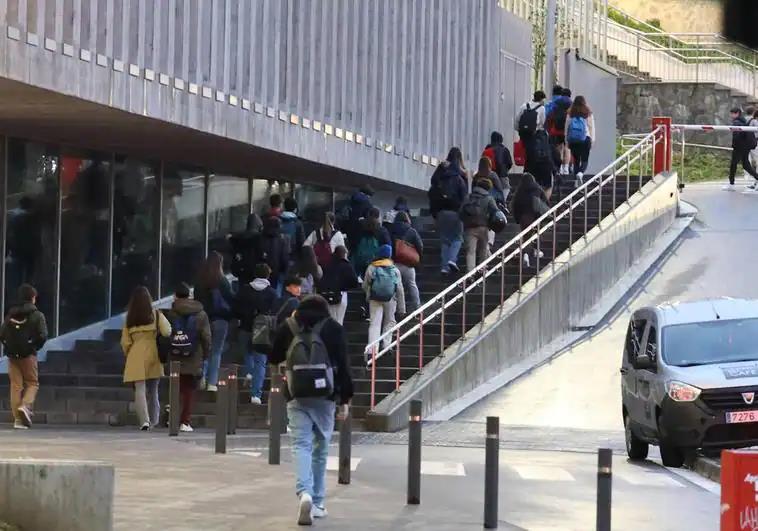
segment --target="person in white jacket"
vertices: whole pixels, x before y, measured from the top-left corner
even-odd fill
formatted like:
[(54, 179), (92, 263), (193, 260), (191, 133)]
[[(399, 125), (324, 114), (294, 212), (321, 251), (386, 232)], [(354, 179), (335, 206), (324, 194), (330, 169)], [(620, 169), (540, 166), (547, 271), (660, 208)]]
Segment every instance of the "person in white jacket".
[(595, 125), (594, 116), (586, 101), (585, 96), (577, 96), (574, 101), (569, 111), (566, 123), (566, 130), (565, 137), (574, 160), (574, 165), (573, 172), (578, 185), (582, 183), (584, 175), (587, 169), (590, 153), (595, 136)]

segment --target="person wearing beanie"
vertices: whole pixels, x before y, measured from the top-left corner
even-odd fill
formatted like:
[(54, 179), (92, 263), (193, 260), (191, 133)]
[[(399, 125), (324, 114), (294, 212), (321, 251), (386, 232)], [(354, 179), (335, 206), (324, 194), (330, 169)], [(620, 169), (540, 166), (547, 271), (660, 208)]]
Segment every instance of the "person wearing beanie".
[(467, 269), (470, 272), (490, 255), (489, 242), (489, 220), (498, 212), (498, 207), (491, 194), (492, 182), (485, 178), (479, 178), (473, 184), (472, 192), (462, 206), (460, 212), (460, 216), (465, 228), (466, 259)]
[[(386, 243), (378, 248), (375, 258), (367, 268), (364, 278), (363, 286), (369, 306), (370, 321), (366, 354), (369, 358), (374, 350), (372, 343), (379, 339), (381, 335), (391, 329), (396, 323), (396, 312), (400, 315), (405, 314), (405, 295), (400, 272), (392, 260), (392, 246)], [(383, 342), (385, 346), (389, 343), (389, 338), (385, 338)]]

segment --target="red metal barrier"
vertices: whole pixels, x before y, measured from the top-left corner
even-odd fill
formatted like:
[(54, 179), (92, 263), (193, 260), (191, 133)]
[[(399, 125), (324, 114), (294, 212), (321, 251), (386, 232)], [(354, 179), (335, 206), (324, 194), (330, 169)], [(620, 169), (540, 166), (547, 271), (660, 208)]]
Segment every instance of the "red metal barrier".
[(657, 142), (654, 149), (654, 163), (653, 170), (654, 176), (665, 171), (671, 171), (672, 151), (671, 133), (672, 119), (669, 117), (654, 117), (652, 120), (652, 130), (654, 131), (662, 125), (664, 129), (660, 129), (655, 140), (663, 139), (663, 142)]
[(722, 452), (721, 473), (721, 531), (758, 531), (758, 451), (752, 450), (727, 450)]

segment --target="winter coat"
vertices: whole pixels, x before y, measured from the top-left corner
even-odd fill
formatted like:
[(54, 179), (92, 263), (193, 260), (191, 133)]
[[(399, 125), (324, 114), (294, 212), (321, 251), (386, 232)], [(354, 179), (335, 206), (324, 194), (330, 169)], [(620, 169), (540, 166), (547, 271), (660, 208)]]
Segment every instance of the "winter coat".
[[(353, 396), (353, 384), (351, 376), (350, 360), (347, 351), (347, 345), (346, 334), (342, 325), (330, 317), (325, 308), (320, 304), (311, 298), (307, 298), (300, 304), (295, 318), (301, 326), (311, 327), (320, 321), (326, 320), (321, 330), (321, 337), (328, 352), (332, 367), (335, 371), (334, 377), (335, 393), (331, 399), (336, 401), (340, 404), (347, 404)], [(273, 346), (268, 358), (270, 364), (277, 365), (285, 362), (288, 349), (293, 339), (293, 335), (287, 322), (283, 322), (277, 329), (273, 343)]]
[(223, 300), (226, 304), (227, 308), (216, 308), (214, 304), (213, 290), (197, 282), (194, 291), (194, 299), (198, 301), (202, 305), (211, 321), (222, 320), (228, 320), (233, 317), (233, 313), (231, 309), (235, 298), (230, 282), (225, 276), (222, 276), (218, 289)]
[(164, 375), (163, 367), (159, 359), (156, 341), (158, 332), (165, 337), (169, 337), (171, 333), (170, 323), (160, 311), (154, 312), (158, 317), (158, 322), (127, 328), (125, 324), (122, 330), (121, 346), (126, 358), (123, 379), (125, 383), (159, 378)]
[(296, 213), (289, 211), (284, 211), (280, 217), (283, 235), (290, 235), (289, 231), (285, 229), (285, 226), (290, 224), (294, 226), (294, 236), (291, 238), (289, 251), (291, 260), (292, 258), (293, 260), (305, 241), (305, 236), (303, 223), (298, 217)]
[[(491, 171), (489, 175), (483, 178), (489, 179), (492, 183), (493, 187), (490, 193), (497, 202), (505, 203), (511, 191), (510, 179), (506, 174), (502, 179), (496, 172)], [(474, 175), (473, 181), (475, 182), (478, 179), (483, 177), (478, 173)]]
[(240, 286), (235, 302), (234, 308), (236, 317), (240, 320), (239, 328), (244, 331), (251, 332), (253, 328), (253, 322), (255, 318), (259, 313), (268, 314), (273, 314), (277, 304), (277, 298), (276, 290), (272, 288), (268, 279), (256, 278), (251, 282)]
[(324, 268), (324, 273), (322, 279), (317, 283), (318, 291), (322, 293), (331, 292), (345, 292), (359, 287), (357, 275), (353, 266), (349, 260), (345, 259), (334, 259), (328, 266)]
[(389, 231), (392, 242), (394, 253), (396, 240), (402, 240), (412, 245), (417, 250), (420, 258), (423, 253), (423, 242), (416, 229), (412, 227), (410, 223), (398, 221), (396, 221), (390, 226)]
[(539, 213), (535, 211), (534, 206), (535, 198), (547, 205), (548, 201), (543, 189), (538, 184), (525, 190), (518, 189), (513, 198), (511, 205), (511, 211), (516, 219), (519, 223), (522, 229), (526, 227), (539, 217)]
[[(431, 186), (428, 194), (430, 203), (430, 209), (432, 216), (443, 210), (451, 210), (457, 212), (465, 199), (468, 189), (467, 181), (465, 172), (456, 165), (444, 160), (437, 168), (431, 178)], [(453, 191), (452, 196), (442, 197), (441, 191), (449, 190)]]
[(367, 268), (364, 278), (363, 286), (366, 296), (366, 300), (370, 302), (371, 290), (371, 286), (374, 277), (374, 273), (377, 268), (390, 266), (394, 269), (397, 277), (396, 289), (394, 299), (397, 303), (396, 312), (400, 314), (404, 314), (406, 310), (405, 299), (405, 295), (400, 273), (391, 259), (376, 259)]
[[(732, 148), (738, 150), (746, 150), (748, 145), (746, 139), (746, 135), (750, 135), (754, 133), (748, 133), (737, 131), (732, 132)], [(740, 116), (733, 120), (732, 125), (742, 127), (747, 125), (747, 122), (741, 114)]]
[(495, 158), (495, 171), (498, 176), (505, 181), (507, 181), (507, 176), (513, 165), (512, 157), (510, 151), (501, 143), (496, 144), (488, 144), (485, 148), (485, 150), (491, 148), (494, 150)]
[(299, 298), (292, 295), (285, 288), (282, 298), (276, 303), (276, 318), (277, 326), (283, 322), (287, 318), (291, 316), (294, 311), (298, 308), (300, 302)]
[[(25, 302), (11, 307), (5, 320), (0, 328), (0, 342), (5, 342), (8, 323), (11, 318), (18, 320), (27, 319), (28, 326), (32, 327), (33, 332), (31, 336), (33, 339), (33, 345), (35, 352), (43, 347), (48, 337), (48, 333), (46, 321), (44, 314), (31, 302)], [(5, 353), (12, 355), (14, 353)]]
[[(489, 219), (498, 209), (496, 202), (488, 190), (479, 186), (475, 186), (461, 211), (461, 220), (463, 221), (465, 229), (481, 227), (487, 227), (489, 224)], [(464, 215), (463, 208), (470, 202), (476, 202), (479, 206), (480, 214), (475, 217), (468, 217)]]
[(266, 263), (271, 269), (274, 278), (286, 272), (289, 261), (289, 251), (286, 244), (286, 241), (281, 233), (281, 220), (277, 217), (268, 217), (264, 222), (264, 227), (261, 235), (256, 252), (256, 263)]
[(254, 273), (257, 262), (256, 249), (260, 246), (259, 242), (262, 236), (260, 232), (252, 231), (246, 231), (246, 232), (234, 234), (229, 239), (232, 254), (231, 273), (236, 276), (241, 283), (248, 283), (254, 279)]
[(179, 318), (183, 318), (194, 315), (197, 334), (197, 347), (194, 353), (188, 358), (172, 358), (171, 361), (181, 361), (180, 374), (197, 376), (202, 373), (203, 360), (209, 358), (211, 347), (211, 334), (210, 321), (200, 302), (196, 300), (187, 298), (176, 298), (173, 303), (171, 309), (166, 316), (170, 323), (175, 323)]
[(391, 244), (391, 238), (389, 232), (386, 227), (379, 225), (376, 227), (371, 225), (367, 219), (363, 219), (360, 224), (360, 230), (359, 234), (358, 245), (360, 244), (360, 240), (373, 237), (376, 238), (380, 246), (387, 244)]

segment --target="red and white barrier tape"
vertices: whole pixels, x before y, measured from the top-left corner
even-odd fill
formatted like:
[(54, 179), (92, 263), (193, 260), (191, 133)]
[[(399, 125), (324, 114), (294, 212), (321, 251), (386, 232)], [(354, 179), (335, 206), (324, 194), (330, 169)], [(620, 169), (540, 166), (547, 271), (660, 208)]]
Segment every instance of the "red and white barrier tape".
[(752, 126), (711, 125), (695, 125), (675, 124), (670, 127), (675, 130), (694, 131), (719, 132), (721, 131), (736, 132), (758, 132), (758, 127)]

